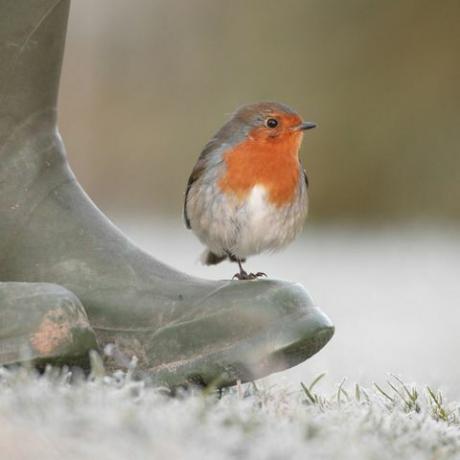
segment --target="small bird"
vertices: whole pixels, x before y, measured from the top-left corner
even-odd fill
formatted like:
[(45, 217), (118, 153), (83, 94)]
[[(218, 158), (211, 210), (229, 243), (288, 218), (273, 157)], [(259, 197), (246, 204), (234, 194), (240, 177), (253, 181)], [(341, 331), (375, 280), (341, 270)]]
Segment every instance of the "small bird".
[(226, 259), (238, 263), (239, 272), (233, 277), (240, 280), (255, 279), (266, 274), (262, 272), (248, 273), (241, 266), (248, 256), (279, 249), (291, 242), (301, 231), (308, 209), (308, 179), (298, 156), (304, 131), (316, 127), (315, 123), (302, 121), (301, 117), (286, 105), (274, 102), (260, 102), (240, 107), (230, 118), (203, 149), (191, 173), (185, 192), (184, 215), (186, 226), (191, 229), (207, 248), (202, 257), (202, 262), (207, 265), (214, 265)]

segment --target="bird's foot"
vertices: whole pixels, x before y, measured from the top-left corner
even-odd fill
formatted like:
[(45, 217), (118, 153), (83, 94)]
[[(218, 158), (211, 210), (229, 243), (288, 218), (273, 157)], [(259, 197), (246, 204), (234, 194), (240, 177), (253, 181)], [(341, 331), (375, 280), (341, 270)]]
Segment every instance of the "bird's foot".
[(261, 277), (267, 277), (267, 274), (263, 272), (249, 273), (245, 271), (240, 271), (233, 276), (233, 279), (242, 280), (253, 280), (257, 279)]

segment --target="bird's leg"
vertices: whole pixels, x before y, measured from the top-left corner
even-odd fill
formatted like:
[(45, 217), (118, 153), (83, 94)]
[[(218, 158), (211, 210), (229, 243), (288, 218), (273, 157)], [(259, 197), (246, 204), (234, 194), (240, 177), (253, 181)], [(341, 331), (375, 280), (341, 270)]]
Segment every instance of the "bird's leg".
[(230, 251), (226, 251), (227, 254), (230, 261), (235, 262), (237, 262), (239, 267), (240, 271), (233, 276), (233, 279), (244, 280), (250, 279), (248, 277), (248, 276), (247, 272), (243, 269), (242, 262), (246, 259), (241, 259), (233, 255)]
[(236, 258), (240, 271), (240, 272), (234, 275), (234, 278), (236, 278), (240, 280), (245, 280), (250, 279), (249, 276), (249, 275), (243, 268), (241, 260), (238, 258)]
[(238, 263), (238, 264), (240, 271), (233, 276), (233, 279), (244, 280), (246, 280), (251, 279), (248, 274), (244, 269), (241, 263), (245, 261), (245, 259), (241, 259), (232, 254), (229, 250), (225, 251), (230, 261)]
[[(263, 276), (267, 276), (266, 274), (262, 272), (252, 273), (247, 273), (244, 269), (242, 265), (242, 259), (240, 259), (232, 255), (229, 255), (230, 260), (237, 262), (240, 270), (240, 272), (235, 274), (233, 277), (234, 279), (243, 280), (253, 280)], [(243, 261), (245, 260), (244, 258)]]

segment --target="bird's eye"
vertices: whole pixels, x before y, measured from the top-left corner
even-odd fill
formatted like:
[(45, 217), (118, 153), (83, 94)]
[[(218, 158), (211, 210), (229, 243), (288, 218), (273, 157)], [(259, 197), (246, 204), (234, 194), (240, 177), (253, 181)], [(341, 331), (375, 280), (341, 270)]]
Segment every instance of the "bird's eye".
[(278, 121), (276, 119), (272, 118), (268, 118), (265, 123), (268, 128), (276, 128), (278, 125)]

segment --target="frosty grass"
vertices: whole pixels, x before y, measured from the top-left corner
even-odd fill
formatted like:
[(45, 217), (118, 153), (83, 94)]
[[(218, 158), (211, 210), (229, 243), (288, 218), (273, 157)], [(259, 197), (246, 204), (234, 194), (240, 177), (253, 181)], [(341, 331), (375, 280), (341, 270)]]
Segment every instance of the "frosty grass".
[(89, 378), (65, 369), (48, 369), (41, 375), (29, 368), (8, 369), (0, 368), (0, 458), (9, 460), (24, 459), (252, 459), (443, 459), (460, 458), (460, 413), (456, 403), (449, 403), (434, 389), (405, 384), (397, 376), (390, 376), (388, 381), (366, 388), (343, 381), (332, 394), (326, 394), (320, 389), (327, 376), (320, 375), (312, 382), (305, 382), (292, 389), (280, 386), (264, 387), (260, 384), (248, 383), (219, 392), (214, 388), (188, 390), (172, 396), (167, 390), (150, 387), (146, 381), (132, 378), (131, 373), (118, 372), (105, 376), (103, 369), (95, 365)]

